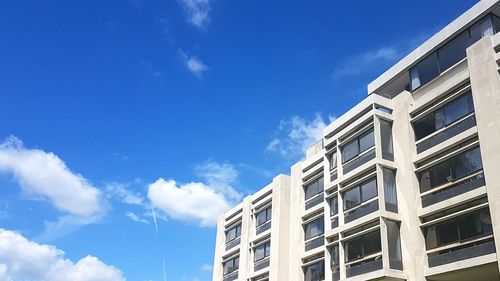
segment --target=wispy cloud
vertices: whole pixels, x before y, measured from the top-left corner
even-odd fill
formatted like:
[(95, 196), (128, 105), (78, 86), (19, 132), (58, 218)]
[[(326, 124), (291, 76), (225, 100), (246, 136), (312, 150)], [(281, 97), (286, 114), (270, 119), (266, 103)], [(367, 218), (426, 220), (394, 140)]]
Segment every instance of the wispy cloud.
[(180, 5), (185, 13), (187, 22), (197, 28), (201, 30), (206, 30), (210, 22), (211, 18), (209, 13), (211, 9), (211, 0), (178, 0)]
[(200, 269), (202, 271), (207, 272), (211, 272), (213, 269), (212, 265), (208, 264), (205, 264), (201, 266)]
[(125, 281), (126, 279), (120, 270), (113, 266), (105, 264), (97, 258), (92, 256), (86, 256), (75, 263), (64, 257), (65, 253), (51, 245), (41, 244), (28, 240), (19, 233), (0, 228), (0, 280), (34, 280), (57, 281), (71, 280), (88, 281)]
[[(281, 120), (278, 128), (276, 131), (274, 136), (267, 146), (268, 151), (276, 153), (285, 158), (292, 160), (297, 160), (303, 157), (308, 148), (323, 137), (323, 130), (327, 124), (321, 113), (316, 113), (314, 118), (310, 120), (297, 116), (293, 116), (288, 119)], [(336, 118), (330, 115), (327, 121), (331, 122)]]
[(202, 179), (202, 181), (193, 181), (185, 184), (179, 183), (172, 179), (168, 180), (161, 178), (149, 185), (148, 193), (148, 197), (154, 207), (160, 210), (170, 218), (182, 221), (190, 222), (194, 222), (203, 227), (212, 226), (216, 224), (218, 216), (229, 208), (233, 204), (241, 199), (241, 195), (232, 186), (236, 180), (238, 173), (231, 164), (208, 161), (196, 167), (198, 174)]
[(149, 224), (149, 221), (132, 212), (128, 211), (125, 214), (126, 217), (133, 221), (141, 223)]
[(207, 66), (200, 60), (196, 57), (192, 56), (188, 56), (183, 50), (179, 49), (178, 51), (178, 55), (181, 59), (186, 68), (193, 74), (196, 76), (200, 77), (204, 74), (203, 73), (209, 70), (209, 67)]
[(125, 183), (113, 182), (107, 184), (105, 188), (107, 193), (108, 198), (112, 198), (118, 200), (123, 203), (131, 205), (137, 205), (141, 206), (144, 205), (144, 198), (140, 192), (134, 192), (130, 190), (132, 183)]

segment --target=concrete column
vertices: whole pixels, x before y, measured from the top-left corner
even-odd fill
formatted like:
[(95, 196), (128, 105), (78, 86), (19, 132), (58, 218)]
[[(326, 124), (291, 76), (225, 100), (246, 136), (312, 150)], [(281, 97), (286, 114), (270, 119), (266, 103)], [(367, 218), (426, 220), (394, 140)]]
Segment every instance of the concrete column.
[[(500, 77), (497, 71), (498, 66), (495, 60), (495, 52), (492, 43), (492, 37), (486, 37), (479, 41), (467, 50), (468, 63), (469, 67), (471, 85), (477, 122), (477, 126), (486, 184), (487, 193), (492, 221), (497, 255), (500, 251)], [(499, 34), (494, 38), (498, 40)]]

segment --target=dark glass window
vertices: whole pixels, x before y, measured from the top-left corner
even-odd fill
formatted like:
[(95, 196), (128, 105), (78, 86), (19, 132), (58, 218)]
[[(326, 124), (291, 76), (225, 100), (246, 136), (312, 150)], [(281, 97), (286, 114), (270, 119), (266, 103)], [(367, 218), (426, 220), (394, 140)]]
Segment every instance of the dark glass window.
[(224, 262), (223, 265), (223, 274), (225, 275), (233, 272), (239, 269), (239, 257), (234, 257), (236, 258), (233, 258)]
[(412, 68), (410, 69), (411, 89), (414, 90), (427, 83), (439, 75), (440, 71), (439, 66), (439, 62), (438, 57), (436, 51), (424, 59)]
[(241, 224), (232, 228), (226, 232), (226, 243), (231, 241), (239, 237), (240, 237), (241, 233)]
[(259, 226), (271, 220), (272, 216), (272, 207), (269, 207), (265, 209), (256, 214), (256, 225)]
[(496, 33), (500, 32), (500, 17), (497, 16), (493, 14), (492, 16), (493, 18), (493, 23), (495, 31), (495, 33)]
[(492, 34), (492, 26), (491, 15), (488, 15), (477, 24), (468, 29), (451, 40), (439, 49), (428, 56), (410, 69), (411, 90), (413, 91), (432, 80), (455, 64), (466, 57), (466, 49), (472, 44), (483, 37)]
[(270, 241), (268, 241), (254, 248), (254, 261), (258, 261), (263, 259), (269, 256), (270, 254)]
[(418, 174), (421, 192), (424, 192), (448, 182), (451, 182), (476, 172), (482, 169), (482, 164), (479, 146), (470, 150), (457, 155), (438, 164)]
[(337, 214), (338, 214), (338, 198), (339, 197), (335, 196), (330, 199), (330, 215), (333, 216)]
[(305, 200), (306, 200), (315, 196), (318, 194), (322, 193), (324, 189), (324, 181), (323, 177), (320, 177), (320, 178), (308, 184), (304, 187), (305, 191)]
[(342, 146), (342, 162), (344, 163), (354, 158), (363, 152), (371, 148), (375, 145), (374, 140), (374, 132), (372, 128), (371, 130), (362, 134), (353, 140)]
[(331, 171), (337, 168), (337, 153), (336, 151), (327, 155), (327, 156), (329, 163), (330, 171)]
[(309, 223), (304, 226), (305, 232), (305, 240), (308, 240), (312, 238), (317, 237), (323, 234), (324, 232), (324, 219), (325, 218), (321, 217)]
[(371, 232), (346, 242), (346, 253), (347, 251), (346, 260), (347, 262), (363, 258), (364, 257), (381, 251), (381, 247), (380, 230), (376, 230), (378, 231)]
[(416, 139), (417, 141), (448, 125), (458, 120), (474, 111), (472, 96), (470, 89), (467, 93), (457, 98), (440, 108), (426, 116), (420, 120), (414, 123), (414, 128)]
[(368, 200), (377, 196), (377, 188), (376, 177), (364, 182), (359, 185), (348, 190), (343, 193), (344, 203), (344, 210), (350, 209)]
[(469, 31), (465, 31), (453, 39), (441, 48), (438, 52), (440, 67), (442, 70), (447, 69), (454, 65), (466, 57), (466, 48), (471, 45), (471, 40), (469, 35)]
[(331, 247), (331, 266), (332, 272), (336, 272), (339, 271), (340, 262), (339, 259), (339, 246), (340, 245), (336, 244), (335, 245)]
[(304, 280), (307, 281), (320, 281), (324, 280), (325, 276), (324, 260), (319, 262), (308, 266), (307, 265), (304, 269)]
[(427, 249), (431, 249), (458, 242), (462, 242), (469, 239), (492, 234), (492, 227), (489, 209), (487, 208), (476, 211), (453, 218), (428, 227), (424, 228), (424, 232), (425, 236)]

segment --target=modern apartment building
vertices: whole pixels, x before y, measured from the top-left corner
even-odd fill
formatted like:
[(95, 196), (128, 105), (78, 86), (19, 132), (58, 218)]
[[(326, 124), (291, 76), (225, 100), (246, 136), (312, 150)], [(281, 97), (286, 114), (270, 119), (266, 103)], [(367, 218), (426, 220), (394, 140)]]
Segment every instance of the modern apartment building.
[(290, 176), (280, 175), (268, 185), (219, 218), (213, 276), (213, 281), (264, 281), (408, 280), (459, 281), (472, 280), (499, 281), (500, 219), (500, 0), (482, 0), (368, 85), (368, 97), (325, 128), (323, 138), (309, 149), (305, 158), (291, 167)]

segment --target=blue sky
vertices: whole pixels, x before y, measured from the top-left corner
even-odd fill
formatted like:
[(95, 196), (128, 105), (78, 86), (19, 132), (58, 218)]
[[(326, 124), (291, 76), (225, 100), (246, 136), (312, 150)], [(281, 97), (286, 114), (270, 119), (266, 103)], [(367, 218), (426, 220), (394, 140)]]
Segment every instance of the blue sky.
[[(0, 280), (47, 280), (93, 272), (93, 276), (79, 276), (84, 280), (164, 280), (163, 267), (168, 281), (210, 281), (215, 237), (214, 221), (217, 215), (242, 198), (266, 185), (279, 173), (288, 173), (289, 165), (302, 158), (303, 149), (320, 137), (321, 129), (333, 118), (340, 115), (366, 96), (366, 85), (413, 48), (474, 4), (474, 0), (370, 1), (277, 1), (179, 0), (37, 1), (17, 0), (0, 3), (0, 272)], [(26, 259), (21, 247), (38, 254)]]

